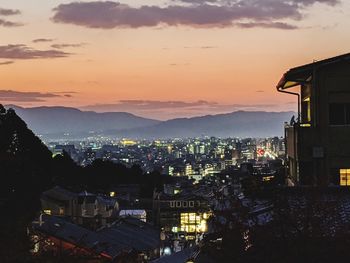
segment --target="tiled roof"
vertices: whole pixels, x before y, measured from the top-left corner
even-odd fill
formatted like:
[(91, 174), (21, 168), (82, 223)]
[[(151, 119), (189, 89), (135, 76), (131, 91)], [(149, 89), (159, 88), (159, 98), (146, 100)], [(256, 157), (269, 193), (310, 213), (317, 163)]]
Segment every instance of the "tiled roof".
[(279, 224), (285, 224), (285, 227), (290, 230), (289, 233), (294, 233), (300, 231), (308, 231), (309, 234), (320, 236), (335, 236), (339, 235), (350, 234), (350, 189), (335, 187), (324, 188), (302, 187), (295, 187), (291, 188), (286, 188), (269, 198), (269, 202), (250, 210), (250, 214), (255, 220), (260, 225), (268, 224), (274, 220), (278, 220)]

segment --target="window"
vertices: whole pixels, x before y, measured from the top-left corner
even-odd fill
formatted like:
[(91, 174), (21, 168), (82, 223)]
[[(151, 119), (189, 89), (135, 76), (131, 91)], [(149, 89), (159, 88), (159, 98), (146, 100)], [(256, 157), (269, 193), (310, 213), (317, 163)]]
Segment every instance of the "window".
[(189, 207), (194, 207), (194, 201), (189, 201)]
[(340, 186), (350, 186), (350, 169), (340, 169)]
[(302, 123), (310, 123), (311, 121), (311, 106), (310, 97), (305, 97), (302, 101), (301, 105), (302, 111)]
[(59, 210), (59, 215), (64, 215), (64, 208), (60, 207)]
[(329, 108), (329, 121), (330, 125), (350, 125), (350, 103), (330, 103)]
[(205, 218), (204, 220), (204, 214), (188, 213), (181, 213), (180, 215), (180, 219), (181, 231), (184, 231), (188, 233), (194, 233), (196, 232), (200, 233), (208, 231), (207, 230), (207, 223)]
[(44, 213), (50, 215), (52, 214), (50, 209), (47, 209), (43, 210)]
[(194, 213), (190, 213), (188, 214), (189, 218), (189, 223), (191, 224), (195, 224), (196, 222), (196, 214)]

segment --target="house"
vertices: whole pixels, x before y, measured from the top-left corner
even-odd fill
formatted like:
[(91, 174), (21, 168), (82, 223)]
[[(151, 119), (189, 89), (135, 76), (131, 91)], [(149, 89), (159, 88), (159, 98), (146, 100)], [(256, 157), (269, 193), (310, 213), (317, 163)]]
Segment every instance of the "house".
[(41, 203), (42, 211), (48, 215), (65, 216), (75, 218), (82, 215), (78, 205), (78, 194), (69, 191), (63, 188), (57, 186), (53, 188), (46, 191), (42, 193), (41, 198)]
[(41, 201), (42, 211), (46, 214), (50, 215), (70, 218), (74, 222), (80, 224), (90, 224), (91, 222), (98, 223), (96, 227), (100, 225), (104, 225), (109, 221), (113, 220), (118, 215), (119, 205), (115, 198), (93, 194), (85, 191), (80, 193), (75, 193), (58, 186), (46, 191), (41, 196)]
[(286, 161), (289, 185), (305, 185), (324, 186), (331, 185), (350, 186), (350, 85), (350, 53), (289, 69), (282, 77), (277, 86), (277, 91), (291, 95), (297, 99), (298, 115), (285, 125), (286, 155)]

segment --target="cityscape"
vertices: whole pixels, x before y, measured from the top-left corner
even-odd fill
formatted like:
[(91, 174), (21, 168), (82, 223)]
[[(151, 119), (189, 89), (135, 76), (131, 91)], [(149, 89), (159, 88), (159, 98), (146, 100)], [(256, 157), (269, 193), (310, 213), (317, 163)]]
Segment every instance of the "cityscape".
[(127, 139), (117, 140), (113, 140), (105, 138), (91, 138), (87, 141), (67, 142), (64, 144), (53, 142), (46, 143), (47, 147), (50, 149), (54, 156), (66, 153), (77, 163), (83, 166), (87, 166), (97, 159), (120, 163), (128, 167), (135, 165), (139, 166), (144, 172), (149, 172), (157, 171), (170, 176), (185, 176), (197, 181), (201, 180), (205, 176), (218, 174), (227, 169), (234, 167), (239, 166), (243, 163), (249, 163), (263, 166), (272, 160), (281, 160), (285, 154), (284, 138), (280, 137), (267, 138), (263, 139), (248, 138), (244, 139), (232, 138), (221, 139), (214, 137), (208, 138), (186, 139), (161, 140), (151, 141), (139, 141)]
[(2, 0), (0, 4), (0, 177), (0, 262), (9, 263), (245, 263), (346, 263), (350, 256), (350, 36), (345, 33), (349, 27), (350, 3), (344, 0), (126, 0), (121, 2), (88, 0), (60, 0), (44, 1)]

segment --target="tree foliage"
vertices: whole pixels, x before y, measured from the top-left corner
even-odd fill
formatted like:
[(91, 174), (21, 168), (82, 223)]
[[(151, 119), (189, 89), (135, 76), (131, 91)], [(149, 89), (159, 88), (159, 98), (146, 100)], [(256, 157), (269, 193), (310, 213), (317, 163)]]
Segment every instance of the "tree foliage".
[(29, 262), (29, 244), (26, 232), (27, 227), (40, 209), (40, 196), (42, 192), (56, 185), (77, 191), (88, 190), (94, 192), (105, 192), (114, 185), (121, 184), (140, 184), (143, 195), (152, 197), (153, 189), (161, 187), (165, 179), (160, 173), (143, 174), (142, 170), (137, 166), (128, 168), (123, 165), (107, 161), (97, 160), (87, 167), (81, 167), (72, 160), (68, 154), (58, 155), (53, 158), (52, 154), (37, 136), (29, 129), (24, 121), (11, 109), (6, 110), (0, 103), (0, 174), (1, 178), (0, 189), (0, 208), (3, 212), (0, 218), (0, 250), (1, 262)]

